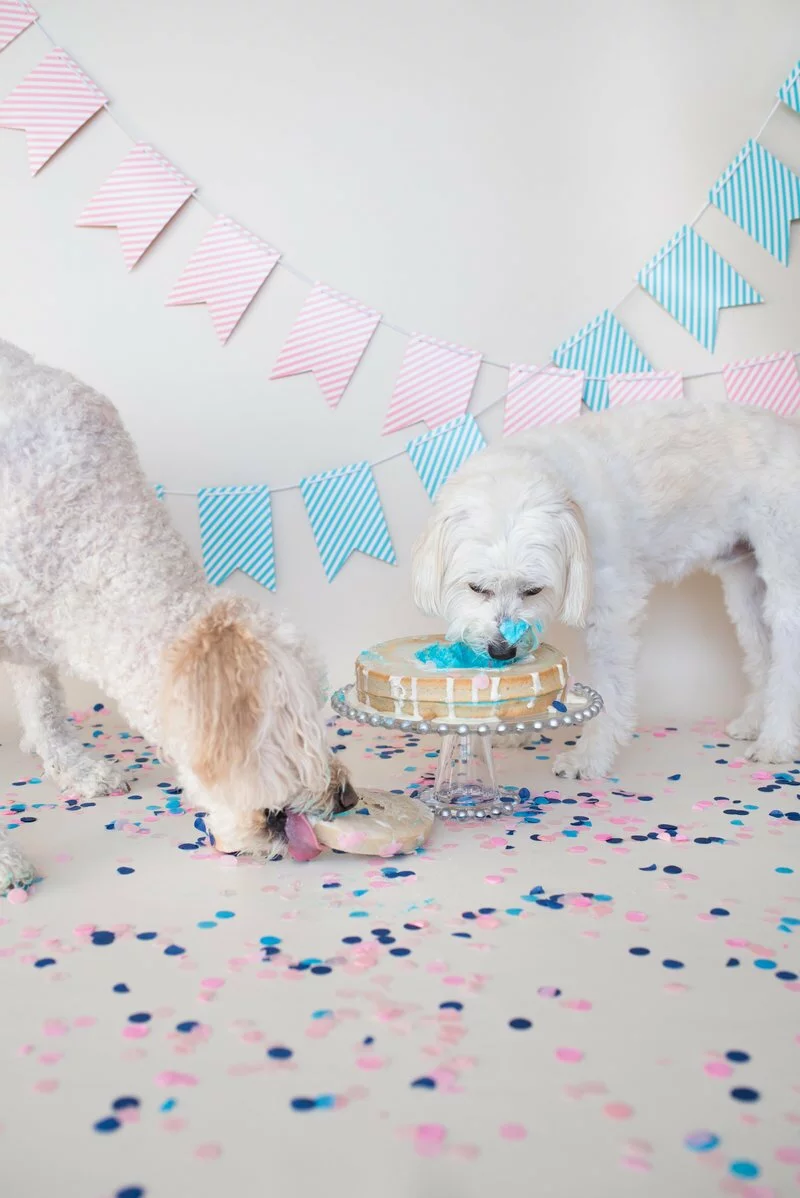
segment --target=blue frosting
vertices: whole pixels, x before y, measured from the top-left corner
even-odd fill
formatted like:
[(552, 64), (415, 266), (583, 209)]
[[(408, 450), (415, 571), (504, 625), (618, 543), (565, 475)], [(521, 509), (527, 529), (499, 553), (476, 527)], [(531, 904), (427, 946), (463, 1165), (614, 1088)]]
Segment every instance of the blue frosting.
[(514, 664), (534, 651), (539, 645), (538, 633), (542, 631), (542, 624), (537, 620), (532, 628), (525, 620), (507, 620), (500, 625), (500, 632), (509, 643), (518, 647), (518, 653), (514, 658), (507, 661), (499, 661), (491, 658), (486, 651), (478, 652), (463, 642), (434, 642), (415, 653), (416, 659), (425, 664), (431, 664), (438, 670), (467, 669), (476, 670), (495, 669)]

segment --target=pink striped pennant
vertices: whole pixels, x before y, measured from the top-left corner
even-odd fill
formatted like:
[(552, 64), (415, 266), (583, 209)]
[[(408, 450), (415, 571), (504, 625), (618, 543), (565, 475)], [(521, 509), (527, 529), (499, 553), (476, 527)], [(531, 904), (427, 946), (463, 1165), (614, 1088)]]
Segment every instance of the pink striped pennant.
[(503, 436), (510, 436), (529, 428), (564, 422), (579, 416), (581, 409), (585, 374), (583, 370), (568, 370), (550, 366), (540, 369), (536, 367), (512, 363), (509, 368), (508, 394), (505, 403)]
[(29, 163), (33, 175), (93, 116), (108, 102), (106, 96), (62, 49), (53, 49), (9, 95), (0, 105), (0, 127), (23, 130), (26, 134)]
[(387, 434), (421, 421), (432, 428), (464, 414), (469, 404), (482, 359), (482, 353), (416, 334), (409, 341), (394, 389), (382, 432)]
[(338, 404), (381, 319), (380, 313), (364, 306), (318, 282), (313, 288), (281, 351), (269, 377), (274, 380), (309, 372), (314, 375), (327, 403), (333, 408)]
[(175, 306), (206, 303), (219, 339), (224, 344), (280, 258), (280, 252), (260, 240), (228, 217), (220, 215), (198, 246), (166, 301), (166, 306)]
[(195, 191), (195, 185), (187, 179), (168, 161), (147, 144), (136, 145), (94, 196), (76, 221), (78, 227), (118, 227), (124, 261), (130, 271), (164, 228)]
[(736, 403), (758, 406), (785, 416), (794, 414), (800, 407), (800, 381), (794, 356), (790, 350), (767, 356), (743, 360), (725, 365), (722, 370), (724, 383), (730, 400)]
[(648, 372), (622, 373), (609, 375), (607, 380), (608, 388), (609, 407), (619, 407), (634, 403), (681, 399), (683, 395), (683, 377), (680, 372), (668, 371), (652, 371)]
[(4, 49), (22, 32), (35, 22), (38, 18), (38, 12), (25, 0), (0, 0), (0, 50)]

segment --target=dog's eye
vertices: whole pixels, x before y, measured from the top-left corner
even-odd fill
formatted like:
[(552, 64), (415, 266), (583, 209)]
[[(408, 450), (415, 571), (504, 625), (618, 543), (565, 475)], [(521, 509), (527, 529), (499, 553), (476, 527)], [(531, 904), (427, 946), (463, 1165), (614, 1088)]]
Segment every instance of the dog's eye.
[(467, 584), (473, 592), (484, 597), (491, 598), (494, 594), (491, 590), (483, 588), (471, 582)]
[(526, 598), (532, 597), (536, 596), (540, 594), (543, 588), (541, 587), (530, 587), (522, 590), (522, 596)]

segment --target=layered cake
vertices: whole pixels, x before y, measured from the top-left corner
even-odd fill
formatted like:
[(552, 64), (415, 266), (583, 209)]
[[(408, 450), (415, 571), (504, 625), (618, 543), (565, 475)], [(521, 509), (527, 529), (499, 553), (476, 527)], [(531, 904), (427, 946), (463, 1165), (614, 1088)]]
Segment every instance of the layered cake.
[(449, 644), (444, 637), (418, 636), (390, 640), (362, 652), (356, 660), (356, 689), (359, 702), (379, 712), (412, 719), (435, 720), (466, 720), (477, 719), (526, 720), (548, 711), (555, 702), (563, 703), (568, 687), (568, 663), (562, 652), (544, 643), (531, 654), (494, 668), (438, 667), (437, 659), (446, 660), (447, 654), (436, 652), (436, 647)]

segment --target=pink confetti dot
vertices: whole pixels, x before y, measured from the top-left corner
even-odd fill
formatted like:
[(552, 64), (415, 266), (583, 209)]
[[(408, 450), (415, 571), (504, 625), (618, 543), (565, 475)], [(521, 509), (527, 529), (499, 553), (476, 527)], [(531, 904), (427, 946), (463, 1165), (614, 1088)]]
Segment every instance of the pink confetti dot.
[(484, 880), (487, 884), (494, 885), (500, 884), (504, 883), (505, 879), (501, 876), (497, 875), (487, 875)]
[(69, 1030), (68, 1026), (64, 1021), (56, 1019), (45, 1020), (43, 1027), (43, 1031), (44, 1035), (52, 1037), (62, 1036), (67, 1034)]
[(211, 990), (220, 988), (225, 985), (225, 979), (214, 977), (202, 979), (200, 984), (205, 989), (211, 989)]
[(637, 923), (645, 922), (648, 918), (646, 913), (639, 911), (628, 911), (625, 916), (626, 920), (630, 922)]
[(617, 1120), (625, 1120), (629, 1118), (633, 1115), (633, 1108), (625, 1103), (617, 1102), (612, 1102), (604, 1105), (604, 1113), (610, 1118)]
[(194, 1154), (198, 1159), (207, 1160), (217, 1160), (222, 1154), (222, 1149), (219, 1144), (211, 1143), (206, 1143), (198, 1146), (195, 1150)]
[(721, 1061), (709, 1061), (704, 1066), (704, 1070), (708, 1076), (715, 1077), (729, 1077), (733, 1072), (732, 1067), (725, 1062)]
[(358, 1058), (356, 1062), (359, 1068), (366, 1070), (377, 1070), (383, 1068), (386, 1063), (385, 1059), (376, 1055), (367, 1055)]
[(555, 1055), (558, 1060), (567, 1063), (576, 1063), (581, 1061), (584, 1057), (583, 1052), (575, 1048), (567, 1047), (560, 1047), (555, 1050)]
[(527, 1130), (523, 1125), (516, 1123), (507, 1123), (500, 1126), (499, 1132), (501, 1137), (507, 1140), (518, 1141), (525, 1139), (527, 1136)]
[(800, 1147), (792, 1146), (781, 1146), (775, 1150), (775, 1156), (778, 1161), (785, 1164), (800, 1164)]
[(34, 1090), (39, 1093), (44, 1094), (54, 1093), (59, 1087), (59, 1081), (54, 1078), (44, 1078), (37, 1081), (34, 1085)]
[(16, 887), (8, 891), (7, 898), (8, 902), (13, 905), (18, 905), (26, 903), (28, 900), (28, 892), (24, 888)]

